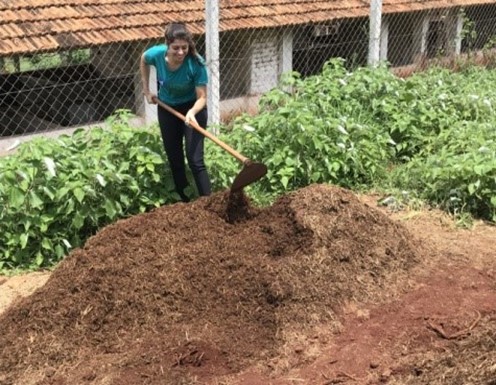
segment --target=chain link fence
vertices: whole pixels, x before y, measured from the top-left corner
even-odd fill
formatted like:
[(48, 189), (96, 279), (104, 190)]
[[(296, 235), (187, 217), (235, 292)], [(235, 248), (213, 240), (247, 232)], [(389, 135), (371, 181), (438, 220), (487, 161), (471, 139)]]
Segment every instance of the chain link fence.
[(87, 125), (103, 121), (117, 110), (127, 109), (139, 114), (141, 99), (137, 95), (136, 89), (140, 86), (138, 59), (146, 44), (124, 44), (120, 43), (98, 47), (24, 56), (9, 56), (1, 59), (0, 89), (0, 136), (4, 137), (56, 130), (64, 128)]
[[(484, 64), (491, 62), (496, 35), (496, 3), (444, 8), (442, 2), (431, 3), (437, 8), (425, 9), (425, 3), (380, 3), (378, 30), (371, 31), (370, 14), (341, 17), (339, 12), (320, 15), (318, 22), (286, 24), (283, 18), (269, 29), (246, 26), (240, 18), (238, 28), (222, 29), (222, 19), (228, 16), (221, 3), (219, 45), (217, 66), (213, 66), (212, 58), (207, 57), (212, 83), (219, 85), (218, 97), (209, 108), (218, 109), (220, 121), (227, 121), (242, 111), (256, 113), (258, 97), (276, 86), (282, 74), (289, 71), (297, 71), (304, 77), (318, 74), (327, 60), (336, 57), (344, 58), (349, 69), (371, 64), (371, 50), (375, 49), (378, 60), (385, 62), (402, 77), (424, 68), (433, 62), (446, 64), (475, 59)], [(130, 110), (142, 125), (154, 121), (155, 110), (146, 105), (142, 96), (139, 69), (139, 58), (144, 49), (163, 40), (158, 33), (156, 39), (87, 46), (70, 45), (63, 50), (32, 52), (28, 54), (0, 53), (0, 140), (100, 123), (117, 110)], [(204, 29), (195, 31), (199, 52), (206, 56), (208, 45)], [(369, 38), (374, 32), (378, 38), (376, 44)], [(253, 5), (252, 12), (260, 12), (260, 6)], [(212, 22), (207, 15), (207, 23)]]
[[(296, 71), (304, 77), (318, 74), (327, 60), (334, 57), (345, 58), (350, 68), (367, 64), (368, 30), (368, 18), (362, 18), (335, 20), (325, 23), (305, 24), (279, 28), (241, 30), (220, 32), (220, 69), (219, 73), (220, 95), (220, 112), (221, 120), (225, 121), (242, 111), (256, 112), (259, 97), (277, 85), (282, 73)], [(211, 77), (216, 76), (211, 72)]]

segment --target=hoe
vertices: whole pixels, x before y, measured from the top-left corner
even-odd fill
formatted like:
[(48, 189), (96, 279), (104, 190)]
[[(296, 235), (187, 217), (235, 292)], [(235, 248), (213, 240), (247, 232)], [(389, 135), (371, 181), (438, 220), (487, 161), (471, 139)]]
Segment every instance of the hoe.
[[(229, 153), (242, 163), (243, 167), (242, 169), (235, 178), (230, 189), (231, 193), (242, 190), (246, 186), (259, 180), (267, 173), (267, 168), (264, 164), (252, 161), (238, 152), (209, 132), (201, 127), (196, 123), (192, 121), (191, 125), (193, 128), (218, 145)], [(185, 116), (171, 107), (156, 98), (154, 98), (158, 105), (184, 121), (186, 120)]]

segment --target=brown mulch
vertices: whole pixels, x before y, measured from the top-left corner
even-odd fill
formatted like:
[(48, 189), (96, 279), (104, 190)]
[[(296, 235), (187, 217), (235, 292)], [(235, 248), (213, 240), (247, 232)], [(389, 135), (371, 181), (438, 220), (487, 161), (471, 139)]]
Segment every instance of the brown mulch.
[(393, 297), (424, 249), (403, 226), (380, 211), (362, 202), (351, 192), (334, 186), (313, 185), (283, 197), (270, 207), (260, 209), (252, 206), (244, 194), (231, 195), (223, 192), (186, 204), (178, 203), (121, 221), (105, 228), (87, 242), (84, 248), (73, 251), (55, 270), (46, 284), (30, 296), (16, 303), (0, 316), (0, 384), (64, 385), (75, 384), (125, 385), (130, 384), (172, 385), (206, 383), (218, 376), (238, 373), (249, 366), (274, 359), (304, 336), (313, 336), (317, 327), (324, 323), (339, 330), (338, 320), (343, 305), (349, 301), (379, 301)]

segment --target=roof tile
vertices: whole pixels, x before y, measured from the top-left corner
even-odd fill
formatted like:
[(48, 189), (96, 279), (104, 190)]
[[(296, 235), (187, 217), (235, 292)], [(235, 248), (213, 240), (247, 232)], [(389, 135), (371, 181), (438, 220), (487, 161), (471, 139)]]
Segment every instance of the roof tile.
[[(17, 54), (49, 51), (128, 41), (146, 40), (162, 37), (164, 25), (171, 21), (183, 21), (188, 23), (193, 33), (199, 34), (204, 32), (205, 0), (15, 0), (0, 0), (0, 55)], [(220, 0), (220, 29), (224, 31), (247, 28), (264, 28), (326, 21), (338, 18), (365, 17), (369, 14), (369, 0)], [(385, 13), (407, 12), (464, 5), (494, 3), (494, 0), (384, 0), (383, 9)]]

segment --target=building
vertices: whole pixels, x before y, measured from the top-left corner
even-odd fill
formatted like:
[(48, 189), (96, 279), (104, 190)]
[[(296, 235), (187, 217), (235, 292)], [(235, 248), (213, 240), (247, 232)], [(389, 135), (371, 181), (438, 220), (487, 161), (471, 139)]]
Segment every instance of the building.
[[(8, 137), (100, 122), (118, 109), (129, 109), (149, 123), (155, 113), (145, 104), (142, 96), (138, 64), (141, 53), (148, 45), (162, 41), (165, 24), (171, 21), (185, 21), (198, 39), (200, 52), (204, 52), (205, 5), (203, 0), (178, 1), (128, 0), (18, 0), (0, 2), (0, 137)], [(293, 70), (306, 76), (318, 73), (325, 61), (332, 57), (345, 57), (350, 66), (367, 64), (370, 3), (362, 0), (332, 0), (328, 1), (304, 0), (220, 0), (220, 88), (221, 110), (226, 115), (250, 108), (257, 96), (276, 86), (281, 73)], [(393, 67), (408, 65), (436, 55), (458, 54), (464, 51), (480, 49), (492, 43), (495, 35), (496, 2), (487, 0), (383, 0), (380, 43), (380, 58), (389, 62)]]

